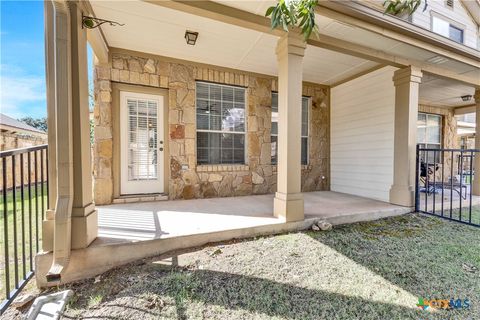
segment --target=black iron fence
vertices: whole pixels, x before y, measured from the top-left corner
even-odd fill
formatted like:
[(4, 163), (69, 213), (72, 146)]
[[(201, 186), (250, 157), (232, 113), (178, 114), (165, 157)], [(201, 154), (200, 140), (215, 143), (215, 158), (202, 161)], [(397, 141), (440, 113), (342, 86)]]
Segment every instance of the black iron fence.
[(480, 192), (473, 185), (475, 174), (475, 170), (474, 165), (476, 156), (480, 157), (480, 150), (460, 149), (445, 149), (423, 148), (417, 145), (416, 160), (416, 185), (415, 208), (417, 212), (425, 213), (446, 219), (474, 226), (480, 227), (480, 196), (474, 195)]
[(32, 277), (34, 273), (34, 259), (41, 246), (41, 226), (48, 203), (48, 152), (47, 145), (31, 147), (0, 152), (1, 182), (0, 186), (1, 198), (1, 222), (0, 275), (2, 279), (0, 290), (2, 296), (0, 308), (1, 315), (4, 311)]

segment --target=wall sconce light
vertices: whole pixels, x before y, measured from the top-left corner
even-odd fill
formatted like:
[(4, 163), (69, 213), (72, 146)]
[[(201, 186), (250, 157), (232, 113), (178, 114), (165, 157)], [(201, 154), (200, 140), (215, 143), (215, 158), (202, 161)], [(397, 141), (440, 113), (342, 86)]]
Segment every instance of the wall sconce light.
[(472, 95), (463, 95), (465, 96), (461, 96), (462, 101), (466, 102), (471, 100), (472, 99)]
[(190, 45), (195, 45), (198, 37), (198, 32), (195, 32), (187, 30), (185, 33), (185, 35), (186, 43)]

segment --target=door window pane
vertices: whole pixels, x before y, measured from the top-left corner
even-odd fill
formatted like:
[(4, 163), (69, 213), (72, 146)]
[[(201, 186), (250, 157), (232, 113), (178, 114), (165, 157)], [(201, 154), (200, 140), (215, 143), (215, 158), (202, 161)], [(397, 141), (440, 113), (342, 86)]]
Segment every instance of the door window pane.
[(128, 118), (128, 160), (128, 181), (151, 180), (157, 180), (157, 158), (158, 154), (157, 145), (157, 110), (158, 106), (157, 101), (153, 101), (142, 99), (127, 98)]

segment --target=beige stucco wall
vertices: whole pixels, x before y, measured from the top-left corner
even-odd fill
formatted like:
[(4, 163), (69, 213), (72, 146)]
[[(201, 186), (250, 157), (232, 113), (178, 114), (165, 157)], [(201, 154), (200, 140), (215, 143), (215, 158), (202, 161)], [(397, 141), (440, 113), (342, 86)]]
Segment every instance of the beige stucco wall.
[[(271, 193), (276, 191), (276, 167), (270, 164), (271, 93), (277, 89), (276, 79), (270, 76), (262, 75), (135, 52), (126, 51), (113, 48), (110, 53), (109, 65), (96, 65), (95, 76), (95, 96), (94, 191), (96, 204), (104, 204), (119, 196), (119, 188), (120, 178), (115, 169), (119, 164), (116, 139), (115, 120), (118, 101), (113, 87), (123, 84), (135, 85), (141, 92), (147, 88), (167, 89), (168, 101), (168, 115), (164, 124), (168, 130), (168, 152), (166, 162), (170, 165), (165, 173), (168, 177), (168, 193), (170, 199), (186, 199)], [(197, 165), (196, 146), (195, 80), (200, 80), (246, 87), (247, 98), (246, 103), (247, 128), (246, 133), (246, 165)], [(329, 190), (329, 87), (308, 83), (304, 83), (303, 94), (311, 97), (309, 137), (309, 164), (302, 169), (302, 191)]]

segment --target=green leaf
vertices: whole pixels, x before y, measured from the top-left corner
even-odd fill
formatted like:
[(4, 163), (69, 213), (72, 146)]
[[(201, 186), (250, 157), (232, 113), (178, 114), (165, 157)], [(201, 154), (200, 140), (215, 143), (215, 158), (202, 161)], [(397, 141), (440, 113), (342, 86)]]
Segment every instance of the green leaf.
[(265, 14), (266, 17), (270, 16), (275, 8), (275, 6), (272, 6), (268, 8)]

